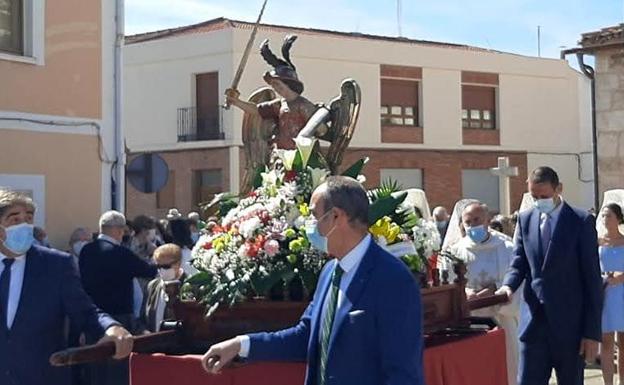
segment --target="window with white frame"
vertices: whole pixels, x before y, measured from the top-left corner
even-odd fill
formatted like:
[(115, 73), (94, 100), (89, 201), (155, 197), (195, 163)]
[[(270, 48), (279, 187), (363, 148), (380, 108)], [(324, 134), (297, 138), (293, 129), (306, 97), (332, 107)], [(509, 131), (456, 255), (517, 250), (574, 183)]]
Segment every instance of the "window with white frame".
[(462, 196), (465, 198), (471, 198), (476, 199), (487, 205), (489, 209), (495, 211), (499, 210), (499, 188), (498, 177), (492, 174), (489, 169), (464, 169), (462, 172)]
[(0, 0), (0, 60), (10, 60), (42, 65), (44, 60), (44, 40), (45, 0)]
[(23, 21), (22, 0), (0, 0), (0, 51), (21, 55), (23, 54)]

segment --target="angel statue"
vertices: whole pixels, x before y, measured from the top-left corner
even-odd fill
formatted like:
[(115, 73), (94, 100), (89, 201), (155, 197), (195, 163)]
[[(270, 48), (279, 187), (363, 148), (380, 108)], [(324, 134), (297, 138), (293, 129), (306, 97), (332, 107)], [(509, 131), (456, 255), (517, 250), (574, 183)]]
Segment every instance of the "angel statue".
[(329, 107), (322, 104), (315, 104), (303, 96), (304, 85), (299, 79), (296, 69), (290, 57), (290, 50), (298, 36), (288, 35), (284, 40), (281, 51), (283, 58), (278, 57), (270, 50), (268, 38), (261, 43), (260, 54), (273, 69), (264, 73), (263, 79), (270, 87), (264, 87), (254, 91), (247, 101), (241, 100), (239, 91), (235, 88), (226, 89), (227, 103), (243, 110), (244, 114), (242, 131), (246, 164), (241, 193), (245, 194), (252, 190), (254, 178), (258, 175), (258, 170), (263, 170), (268, 163), (273, 149), (296, 149), (296, 138), (311, 139), (318, 138), (332, 143), (326, 155), (322, 155), (317, 142), (314, 149), (330, 171), (335, 172), (342, 159), (342, 155), (350, 140), (358, 117), (361, 97), (359, 87), (355, 81), (350, 79), (343, 81), (341, 88), (341, 95), (331, 101)]

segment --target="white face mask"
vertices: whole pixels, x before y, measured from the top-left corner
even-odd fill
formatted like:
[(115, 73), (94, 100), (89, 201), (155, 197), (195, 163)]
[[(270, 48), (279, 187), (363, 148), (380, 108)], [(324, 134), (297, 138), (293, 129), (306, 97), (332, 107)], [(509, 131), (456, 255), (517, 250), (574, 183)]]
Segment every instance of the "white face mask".
[(177, 269), (173, 268), (169, 268), (165, 269), (163, 268), (159, 268), (158, 272), (160, 277), (163, 281), (171, 281), (176, 279), (177, 271)]
[(82, 249), (88, 242), (86, 241), (78, 241), (73, 244), (72, 249), (75, 255), (78, 256), (79, 256)]

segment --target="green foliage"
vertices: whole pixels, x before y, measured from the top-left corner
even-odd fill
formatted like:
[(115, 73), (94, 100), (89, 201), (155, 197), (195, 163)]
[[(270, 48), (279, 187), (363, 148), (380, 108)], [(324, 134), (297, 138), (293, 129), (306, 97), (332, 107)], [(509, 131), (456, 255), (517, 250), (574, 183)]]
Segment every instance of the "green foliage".
[(265, 167), (259, 167), (254, 170), (254, 175), (252, 181), (252, 185), (254, 190), (261, 186), (263, 181), (262, 177), (262, 173), (265, 171)]
[(395, 193), (400, 192), (403, 188), (396, 180), (388, 179), (383, 181), (379, 187), (368, 191), (368, 196), (371, 203), (373, 203), (380, 199), (392, 196)]
[(199, 205), (204, 211), (208, 211), (216, 208), (215, 216), (216, 215), (219, 217), (224, 217), (231, 209), (235, 208), (238, 204), (238, 196), (234, 194), (227, 192), (216, 194), (215, 195), (211, 202), (207, 203), (208, 204), (202, 203)]
[(367, 157), (360, 159), (357, 161), (341, 174), (343, 176), (347, 176), (355, 179), (360, 175), (361, 175), (363, 168), (366, 163), (368, 163), (369, 159), (370, 158)]
[(406, 255), (401, 257), (401, 259), (408, 267), (412, 273), (425, 273), (427, 270), (427, 266), (428, 262), (426, 257), (417, 255)]
[[(402, 208), (400, 205), (404, 201), (407, 196), (407, 192), (402, 192), (403, 186), (393, 179), (386, 179), (378, 188), (368, 191), (369, 200), (371, 201), (371, 207), (378, 205), (382, 205), (386, 211), (385, 214), (381, 212), (371, 214), (371, 219), (382, 214), (390, 217), (393, 222), (400, 226), (404, 233), (411, 233), (413, 227), (417, 225), (419, 217), (413, 208), (409, 207)], [(386, 202), (394, 200), (390, 198), (395, 198), (394, 203), (397, 199), (401, 201), (394, 207)], [(382, 200), (383, 203), (375, 203)], [(402, 193), (404, 195), (401, 199)]]
[(407, 196), (407, 192), (398, 192), (400, 193), (395, 193), (388, 196), (384, 196), (375, 200), (369, 207), (369, 211), (368, 215), (369, 225), (373, 224), (378, 220), (385, 216), (393, 216), (400, 204), (404, 201)]
[(258, 296), (268, 297), (271, 289), (274, 286), (279, 282), (282, 277), (281, 271), (275, 271), (269, 272), (265, 270), (257, 269), (250, 275), (250, 282), (253, 289)]

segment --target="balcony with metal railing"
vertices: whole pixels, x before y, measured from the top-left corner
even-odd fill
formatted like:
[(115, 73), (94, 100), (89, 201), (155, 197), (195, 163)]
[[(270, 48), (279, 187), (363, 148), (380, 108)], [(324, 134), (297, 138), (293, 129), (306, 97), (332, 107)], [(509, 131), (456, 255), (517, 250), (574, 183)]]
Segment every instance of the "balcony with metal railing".
[(178, 142), (200, 141), (211, 140), (224, 140), (224, 133), (221, 126), (220, 111), (215, 114), (209, 114), (204, 111), (198, 111), (197, 107), (177, 108), (177, 134)]

